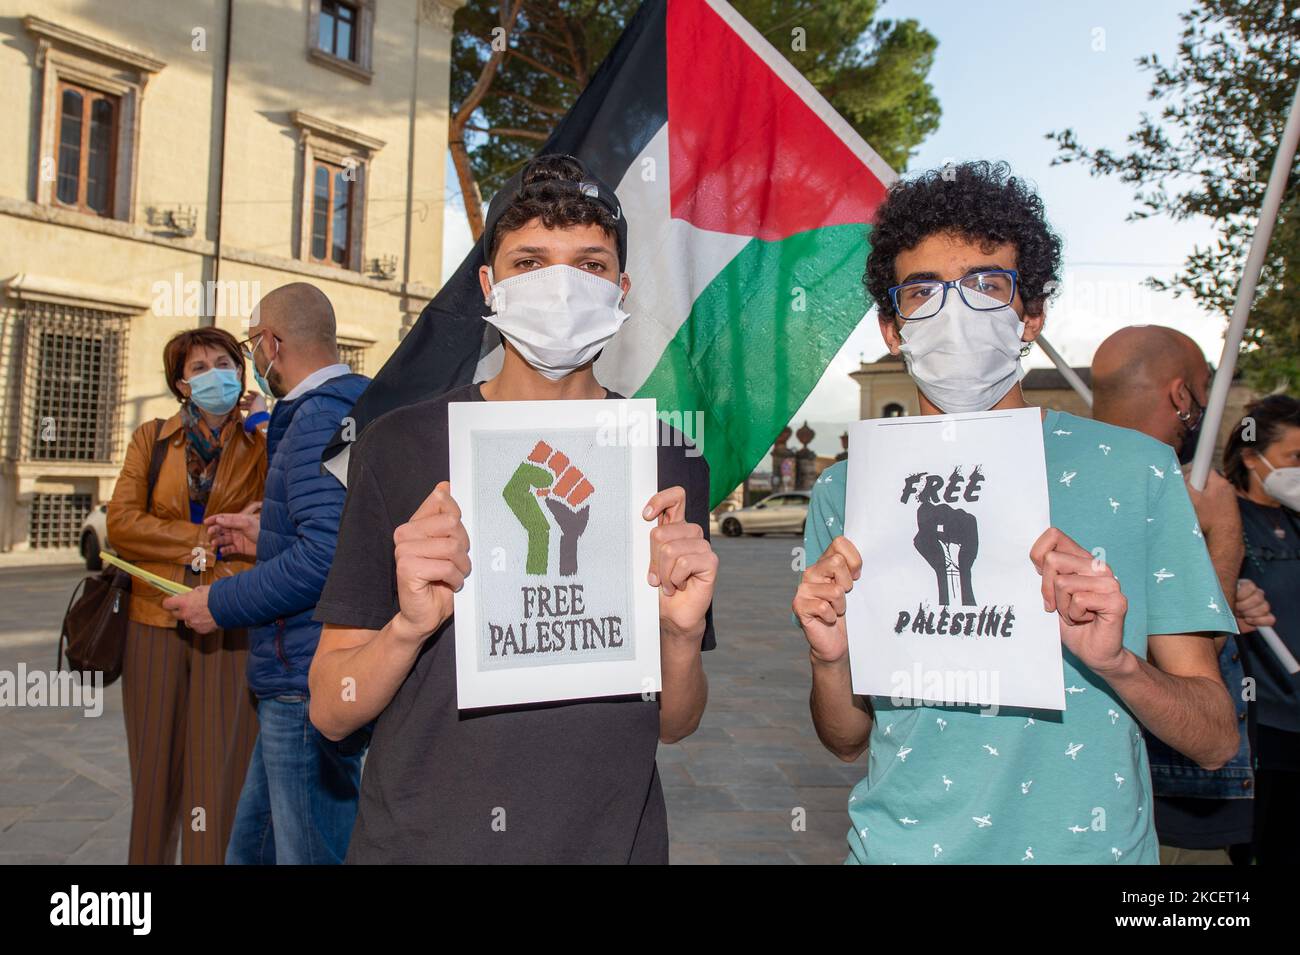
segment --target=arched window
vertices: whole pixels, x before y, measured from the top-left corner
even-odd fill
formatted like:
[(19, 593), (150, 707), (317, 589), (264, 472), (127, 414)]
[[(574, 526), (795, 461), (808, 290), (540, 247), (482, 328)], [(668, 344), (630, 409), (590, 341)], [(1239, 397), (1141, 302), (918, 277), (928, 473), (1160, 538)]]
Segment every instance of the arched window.
[(901, 405), (897, 403), (888, 403), (883, 409), (882, 416), (888, 418), (906, 416), (906, 409)]

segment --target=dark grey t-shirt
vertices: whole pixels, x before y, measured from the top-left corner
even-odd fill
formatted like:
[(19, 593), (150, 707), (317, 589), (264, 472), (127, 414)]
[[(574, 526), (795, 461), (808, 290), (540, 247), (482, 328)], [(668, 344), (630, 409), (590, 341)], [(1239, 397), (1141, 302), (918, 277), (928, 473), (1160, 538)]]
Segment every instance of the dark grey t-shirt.
[[(426, 641), (413, 668), (375, 724), (361, 786), (359, 811), (347, 859), (349, 863), (665, 863), (669, 859), (666, 812), (655, 760), (659, 731), (658, 704), (637, 696), (458, 712), (456, 694), (454, 617)], [(406, 522), (438, 482), (449, 478), (447, 405), (452, 402), (484, 400), (477, 384), (388, 413), (370, 424), (351, 451), (348, 492), (334, 562), (314, 618), (325, 624), (379, 630), (398, 612), (392, 533)], [(687, 492), (687, 520), (708, 529), (708, 466), (676, 432), (658, 448), (658, 488), (681, 485)], [(702, 649), (715, 645), (710, 608)]]

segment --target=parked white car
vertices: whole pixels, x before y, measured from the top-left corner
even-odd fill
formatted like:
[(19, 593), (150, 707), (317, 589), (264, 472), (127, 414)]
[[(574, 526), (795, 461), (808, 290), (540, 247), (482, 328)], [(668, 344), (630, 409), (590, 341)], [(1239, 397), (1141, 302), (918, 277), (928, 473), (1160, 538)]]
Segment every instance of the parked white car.
[(108, 540), (106, 520), (107, 504), (101, 504), (91, 509), (83, 522), (80, 533), (80, 552), (88, 570), (97, 571), (102, 569), (103, 563), (99, 555), (101, 550), (113, 552)]
[(771, 495), (752, 505), (719, 515), (719, 524), (722, 535), (735, 537), (743, 535), (762, 536), (768, 533), (789, 533), (802, 534), (809, 507), (810, 493), (806, 491), (783, 491)]

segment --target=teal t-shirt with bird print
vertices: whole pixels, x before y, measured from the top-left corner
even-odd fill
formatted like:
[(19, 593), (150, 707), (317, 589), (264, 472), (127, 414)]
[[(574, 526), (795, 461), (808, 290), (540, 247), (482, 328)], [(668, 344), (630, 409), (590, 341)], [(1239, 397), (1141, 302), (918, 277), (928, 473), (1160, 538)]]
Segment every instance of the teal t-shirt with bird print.
[[(870, 697), (874, 709), (865, 776), (849, 795), (849, 863), (973, 863), (998, 864), (1159, 863), (1147, 753), (1139, 726), (1116, 693), (1063, 646), (1066, 707), (1064, 713), (1005, 708), (990, 716), (973, 707), (894, 705), (888, 697)], [(1145, 659), (1149, 634), (1236, 632), (1172, 448), (1141, 433), (1050, 410), (1043, 422), (1051, 523), (1110, 565), (1128, 602), (1124, 626), (1124, 646)], [(805, 535), (807, 562), (815, 562), (844, 527), (847, 461), (824, 470), (814, 486)]]

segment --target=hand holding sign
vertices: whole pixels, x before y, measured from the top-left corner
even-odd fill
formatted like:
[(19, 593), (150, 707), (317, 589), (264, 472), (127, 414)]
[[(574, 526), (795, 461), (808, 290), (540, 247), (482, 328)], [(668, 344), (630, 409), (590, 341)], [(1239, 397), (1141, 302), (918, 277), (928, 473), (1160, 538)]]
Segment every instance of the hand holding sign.
[(857, 548), (844, 536), (835, 538), (819, 560), (805, 571), (793, 602), (792, 609), (809, 643), (814, 657), (822, 663), (837, 663), (848, 653), (848, 640), (845, 622), (846, 596), (861, 573), (862, 561)]
[(407, 627), (421, 642), (438, 629), (453, 614), (453, 594), (461, 589), (471, 568), (469, 557), (469, 538), (461, 522), (461, 510), (451, 495), (449, 482), (443, 481), (437, 485), (408, 521), (394, 531), (396, 573), (399, 616)]
[(650, 533), (651, 551), (647, 579), (651, 585), (659, 588), (660, 619), (680, 634), (696, 639), (704, 632), (706, 612), (712, 601), (718, 561), (699, 525), (685, 522), (685, 490), (677, 485), (652, 495), (642, 513), (646, 521), (658, 519), (659, 523)]
[(1029, 557), (1042, 577), (1042, 592), (1045, 610), (1059, 614), (1061, 641), (1081, 662), (1100, 675), (1115, 668), (1123, 658), (1123, 626), (1128, 603), (1110, 568), (1057, 528), (1049, 527), (1032, 546)]

